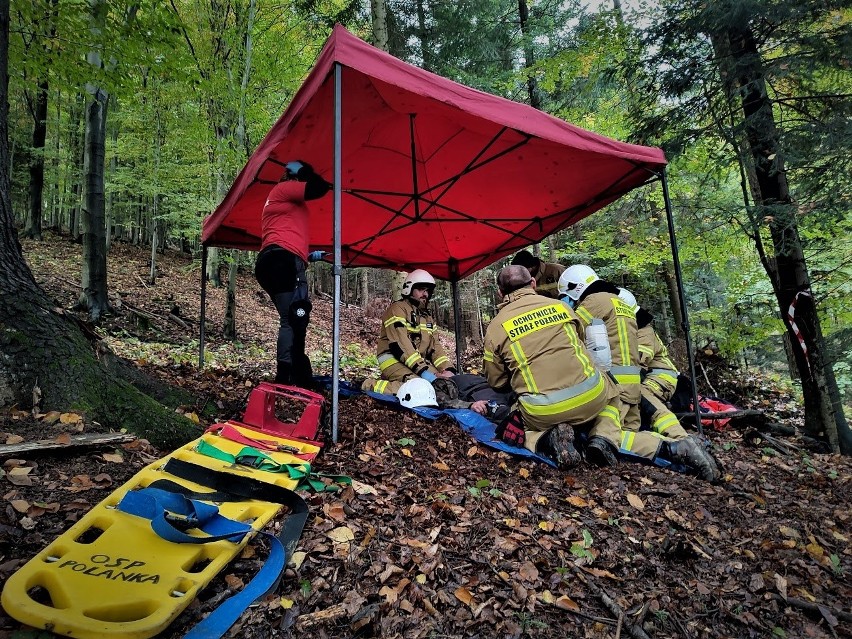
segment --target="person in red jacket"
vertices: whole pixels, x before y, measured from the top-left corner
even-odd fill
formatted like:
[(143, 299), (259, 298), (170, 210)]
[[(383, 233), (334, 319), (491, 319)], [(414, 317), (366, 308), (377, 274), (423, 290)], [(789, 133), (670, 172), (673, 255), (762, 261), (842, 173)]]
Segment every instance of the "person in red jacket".
[(310, 387), (313, 379), (311, 364), (305, 352), (305, 340), (312, 306), (309, 299), (306, 272), (307, 262), (321, 259), (324, 254), (321, 250), (309, 254), (309, 212), (305, 202), (323, 197), (331, 186), (304, 161), (292, 161), (285, 164), (285, 171), (278, 184), (270, 192), (261, 215), (262, 241), (255, 267), (255, 275), (259, 284), (269, 295), (280, 317), (276, 354), (277, 365), (275, 383)]

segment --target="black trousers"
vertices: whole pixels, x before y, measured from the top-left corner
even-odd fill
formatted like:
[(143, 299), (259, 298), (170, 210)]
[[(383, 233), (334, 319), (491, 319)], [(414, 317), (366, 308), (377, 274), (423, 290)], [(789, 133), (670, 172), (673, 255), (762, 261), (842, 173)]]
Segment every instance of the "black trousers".
[(312, 306), (309, 300), (306, 273), (306, 264), (300, 257), (283, 248), (273, 245), (262, 250), (258, 256), (255, 267), (255, 275), (259, 284), (270, 296), (279, 315), (279, 325), (276, 354), (277, 366), (275, 381), (282, 384), (291, 384), (303, 387), (310, 387), (313, 379), (311, 363), (305, 352), (306, 334)]

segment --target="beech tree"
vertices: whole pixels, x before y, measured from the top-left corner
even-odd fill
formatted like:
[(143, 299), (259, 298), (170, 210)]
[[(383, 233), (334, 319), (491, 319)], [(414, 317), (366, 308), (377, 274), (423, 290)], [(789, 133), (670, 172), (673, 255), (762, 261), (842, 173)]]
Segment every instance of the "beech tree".
[(0, 261), (4, 266), (0, 271), (0, 405), (16, 405), (37, 410), (59, 410), (78, 409), (105, 426), (129, 431), (146, 437), (157, 446), (176, 447), (198, 435), (194, 424), (140, 391), (126, 379), (133, 376), (133, 370), (116, 358), (92, 335), (86, 336), (75, 318), (58, 308), (36, 282), (23, 256), (12, 214), (8, 165), (8, 78), (9, 0), (0, 0)]

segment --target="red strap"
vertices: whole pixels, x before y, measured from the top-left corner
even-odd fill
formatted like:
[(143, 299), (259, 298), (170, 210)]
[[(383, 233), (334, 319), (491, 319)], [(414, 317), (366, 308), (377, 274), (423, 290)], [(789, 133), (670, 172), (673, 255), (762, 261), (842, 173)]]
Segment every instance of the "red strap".
[(206, 432), (223, 437), (231, 441), (265, 450), (279, 452), (286, 452), (299, 459), (309, 461), (315, 458), (316, 453), (303, 453), (298, 447), (281, 443), (275, 440), (261, 439), (249, 437), (240, 432), (238, 429), (228, 424), (215, 424), (206, 430)]

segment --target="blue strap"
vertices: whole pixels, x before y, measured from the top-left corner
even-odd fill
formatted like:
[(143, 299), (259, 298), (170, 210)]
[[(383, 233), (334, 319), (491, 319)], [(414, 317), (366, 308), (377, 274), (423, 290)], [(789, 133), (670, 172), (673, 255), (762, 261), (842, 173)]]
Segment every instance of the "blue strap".
[[(245, 534), (253, 530), (250, 525), (226, 518), (218, 514), (218, 507), (188, 498), (181, 494), (148, 486), (143, 489), (127, 492), (116, 507), (123, 512), (150, 520), (153, 530), (162, 538), (175, 543), (205, 543), (227, 539), (238, 543)], [(251, 603), (271, 590), (277, 583), (286, 563), (286, 552), (280, 539), (265, 532), (257, 531), (270, 542), (270, 555), (254, 578), (238, 593), (225, 601), (184, 636), (188, 639), (219, 639), (233, 624)], [(176, 525), (203, 530), (209, 536), (193, 537), (179, 530)]]
[[(117, 509), (123, 512), (150, 520), (152, 529), (162, 538), (174, 543), (202, 544), (226, 539), (238, 543), (252, 528), (247, 524), (231, 520), (218, 514), (218, 508), (212, 505), (188, 499), (182, 495), (151, 487), (133, 491), (128, 491), (117, 505)], [(190, 536), (179, 528), (189, 529), (196, 528), (208, 534), (205, 536)]]
[(238, 593), (226, 600), (204, 619), (193, 627), (184, 637), (184, 639), (218, 639), (224, 635), (246, 609), (257, 599), (265, 594), (277, 584), (280, 575), (285, 567), (285, 550), (280, 540), (276, 537), (267, 533), (260, 532), (270, 543), (270, 555), (259, 571), (249, 583)]

